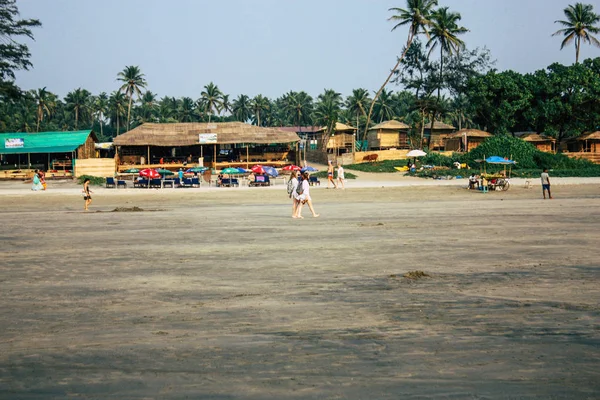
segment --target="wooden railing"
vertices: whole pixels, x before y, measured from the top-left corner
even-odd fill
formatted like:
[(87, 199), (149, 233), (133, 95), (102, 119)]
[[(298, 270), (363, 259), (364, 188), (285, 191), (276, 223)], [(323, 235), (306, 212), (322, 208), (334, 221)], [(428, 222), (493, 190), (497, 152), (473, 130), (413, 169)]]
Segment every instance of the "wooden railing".
[(578, 158), (585, 159), (591, 162), (598, 164), (600, 164), (600, 153), (582, 152), (564, 152), (565, 155), (571, 158)]

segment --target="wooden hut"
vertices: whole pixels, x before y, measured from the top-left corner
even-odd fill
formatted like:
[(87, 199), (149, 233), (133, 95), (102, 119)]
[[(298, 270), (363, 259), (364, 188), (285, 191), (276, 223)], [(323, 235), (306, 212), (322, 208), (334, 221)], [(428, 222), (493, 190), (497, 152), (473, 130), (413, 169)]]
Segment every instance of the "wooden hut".
[(585, 133), (566, 142), (568, 152), (564, 153), (570, 157), (586, 159), (595, 163), (600, 164), (600, 131), (594, 131), (596, 132)]
[(555, 151), (556, 140), (552, 138), (546, 136), (535, 132), (518, 132), (513, 135), (519, 138), (534, 145), (539, 151), (554, 153)]
[(374, 149), (374, 150), (395, 148), (402, 149), (406, 149), (410, 148), (408, 140), (408, 132), (410, 128), (409, 126), (399, 121), (393, 120), (385, 121), (370, 128), (367, 134), (368, 144), (369, 149)]
[(445, 150), (446, 139), (455, 131), (455, 127), (447, 124), (440, 121), (435, 121), (433, 127), (433, 131), (431, 128), (431, 123), (426, 123), (424, 130), (424, 137), (426, 141), (430, 150)]
[[(355, 138), (356, 128), (339, 122), (337, 122), (333, 132), (331, 134), (327, 141), (327, 151), (330, 153), (348, 153), (353, 151)], [(322, 127), (317, 132), (321, 135), (326, 134), (326, 128)]]
[(290, 161), (295, 162), (295, 148), (299, 138), (295, 132), (288, 132), (274, 128), (265, 128), (238, 122), (221, 123), (146, 123), (114, 139), (113, 143), (118, 148), (117, 155), (121, 169), (126, 169), (134, 165), (144, 165), (174, 169), (197, 164), (209, 165), (214, 168), (226, 166), (246, 166), (250, 163), (260, 162), (267, 165), (279, 166), (284, 165)]
[(475, 129), (463, 129), (447, 136), (445, 146), (445, 151), (467, 152), (474, 149), (486, 139), (493, 136), (493, 135), (487, 132)]

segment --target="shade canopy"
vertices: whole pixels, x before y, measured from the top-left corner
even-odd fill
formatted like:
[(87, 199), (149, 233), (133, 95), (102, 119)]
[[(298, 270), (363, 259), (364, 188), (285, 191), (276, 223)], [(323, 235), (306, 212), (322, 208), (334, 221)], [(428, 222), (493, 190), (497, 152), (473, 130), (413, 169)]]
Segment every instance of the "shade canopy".
[(80, 146), (84, 144), (91, 134), (95, 142), (97, 141), (95, 134), (90, 130), (85, 131), (57, 132), (23, 133), (0, 133), (0, 154), (55, 153), (65, 153), (74, 151)]
[(294, 143), (299, 141), (298, 135), (294, 132), (283, 131), (275, 128), (268, 128), (251, 125), (239, 122), (221, 123), (145, 123), (115, 138), (113, 143), (118, 146), (158, 146), (171, 147), (190, 146), (204, 144), (260, 144), (283, 143)]
[(419, 157), (426, 156), (427, 154), (427, 153), (421, 150), (415, 149), (416, 150), (412, 150), (407, 153), (407, 157)]
[(516, 162), (512, 160), (498, 156), (491, 156), (485, 159), (486, 162), (492, 164), (498, 164), (509, 165), (516, 164)]

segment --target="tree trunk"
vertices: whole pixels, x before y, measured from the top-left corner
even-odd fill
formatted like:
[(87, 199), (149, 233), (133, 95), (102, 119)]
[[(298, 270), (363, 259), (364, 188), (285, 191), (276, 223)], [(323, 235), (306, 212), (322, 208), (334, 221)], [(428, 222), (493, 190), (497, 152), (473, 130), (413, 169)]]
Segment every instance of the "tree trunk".
[(132, 97), (133, 93), (130, 93), (129, 105), (128, 106), (127, 124), (127, 131), (129, 131), (130, 125), (130, 114), (132, 102)]
[(100, 115), (101, 119), (99, 121), (100, 127), (100, 131), (102, 137), (103, 135), (103, 125), (102, 120), (103, 115), (101, 112)]
[(421, 112), (422, 116), (421, 126), (420, 139), (419, 148), (422, 148), (422, 146), (424, 138), (425, 117), (425, 111), (424, 108)]
[(580, 51), (580, 38), (578, 37), (577, 36), (575, 44), (576, 50), (576, 64), (578, 64), (578, 62)]
[(371, 103), (367, 117), (365, 129), (363, 136), (363, 140), (365, 139), (367, 134), (374, 105), (377, 99), (385, 87), (389, 82), (403, 60), (413, 40), (414, 36), (412, 30), (410, 30), (405, 49), (385, 81), (376, 94), (373, 99)]
[(440, 46), (440, 72), (439, 76), (438, 93), (438, 103), (439, 103), (441, 96), (441, 88), (443, 81), (443, 48), (444, 47)]

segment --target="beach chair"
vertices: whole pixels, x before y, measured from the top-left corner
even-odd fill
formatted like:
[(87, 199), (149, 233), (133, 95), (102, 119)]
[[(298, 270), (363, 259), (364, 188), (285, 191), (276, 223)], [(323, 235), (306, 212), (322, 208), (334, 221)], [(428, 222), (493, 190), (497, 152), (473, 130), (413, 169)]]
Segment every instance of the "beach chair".
[(200, 181), (198, 177), (194, 177), (192, 178), (191, 179), (191, 186), (194, 187), (200, 187)]
[(161, 188), (161, 179), (159, 178), (153, 178), (155, 179), (151, 179), (149, 183), (150, 187), (155, 188)]
[(117, 188), (121, 187), (126, 188), (127, 188), (127, 185), (125, 180), (117, 180)]
[(182, 187), (192, 187), (192, 179), (190, 178), (184, 178), (182, 183)]
[(315, 185), (319, 185), (320, 187), (320, 181), (317, 177), (311, 176), (309, 178), (309, 185), (311, 186)]
[(178, 178), (174, 178), (174, 187), (180, 187), (181, 185), (181, 180)]
[(114, 178), (112, 177), (106, 177), (106, 188), (116, 188), (116, 184)]
[(148, 179), (147, 179), (144, 178), (139, 180), (134, 183), (134, 187), (142, 188), (147, 187), (148, 187), (149, 182)]

